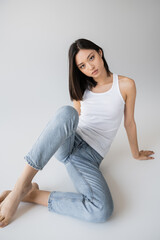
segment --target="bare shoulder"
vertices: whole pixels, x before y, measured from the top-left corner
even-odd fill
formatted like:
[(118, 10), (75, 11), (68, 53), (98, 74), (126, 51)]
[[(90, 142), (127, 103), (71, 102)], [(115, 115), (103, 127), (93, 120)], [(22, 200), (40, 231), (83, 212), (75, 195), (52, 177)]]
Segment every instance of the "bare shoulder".
[(120, 75), (118, 75), (119, 84), (120, 90), (122, 94), (122, 95), (126, 102), (126, 100), (128, 95), (135, 94), (136, 90), (136, 85), (134, 79), (130, 78), (126, 76)]
[(131, 78), (125, 76), (119, 75), (118, 74), (119, 83), (122, 85), (124, 85), (124, 87), (133, 87), (135, 85), (135, 81)]
[(122, 87), (122, 88), (126, 89), (130, 88), (134, 88), (135, 87), (135, 83), (134, 79), (124, 76), (120, 75), (118, 75), (119, 83)]

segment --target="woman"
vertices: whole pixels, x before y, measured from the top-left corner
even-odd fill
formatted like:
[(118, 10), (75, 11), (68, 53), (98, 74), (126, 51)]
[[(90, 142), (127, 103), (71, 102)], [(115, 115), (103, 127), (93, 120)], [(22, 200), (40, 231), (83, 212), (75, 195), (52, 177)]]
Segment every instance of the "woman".
[[(66, 105), (58, 109), (45, 128), (30, 151), (25, 157), (26, 163), (24, 170), (15, 185), (13, 190), (3, 192), (0, 197), (0, 226), (3, 227), (9, 224), (20, 202), (23, 201), (35, 203), (47, 206), (49, 211), (77, 218), (85, 221), (96, 222), (105, 222), (111, 215), (113, 211), (113, 201), (107, 184), (99, 168), (104, 157), (108, 151), (120, 125), (124, 112), (124, 126), (126, 130), (133, 158), (141, 160), (154, 159), (151, 155), (155, 153), (152, 151), (139, 151), (137, 140), (136, 124), (134, 118), (134, 109), (136, 93), (136, 88), (134, 80), (111, 72), (105, 59), (102, 48), (87, 39), (79, 39), (70, 46), (69, 53), (69, 91), (74, 107)], [(77, 193), (53, 191), (51, 192), (40, 190), (37, 183), (30, 183), (38, 171), (42, 169), (53, 155), (60, 161), (64, 163), (69, 174), (78, 192)]]

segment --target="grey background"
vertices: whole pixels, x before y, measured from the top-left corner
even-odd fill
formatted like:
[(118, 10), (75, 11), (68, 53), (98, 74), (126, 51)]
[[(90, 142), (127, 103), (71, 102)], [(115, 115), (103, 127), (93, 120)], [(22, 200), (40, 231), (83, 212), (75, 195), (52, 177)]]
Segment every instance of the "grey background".
[[(145, 161), (138, 161), (132, 158), (126, 133), (122, 123), (109, 152), (102, 162), (101, 169), (103, 174), (107, 181), (111, 191), (115, 205), (114, 214), (108, 222), (101, 224), (86, 223), (61, 215), (49, 213), (45, 207), (25, 203), (21, 203), (12, 223), (7, 227), (0, 230), (0, 238), (4, 240), (17, 239), (65, 239), (123, 239), (160, 240), (159, 220), (159, 213), (160, 192), (159, 187), (160, 177), (159, 172), (160, 118), (159, 105), (160, 101), (159, 92), (160, 87), (159, 78), (160, 55), (159, 51), (160, 33), (159, 29), (160, 15), (160, 1), (156, 0), (145, 1), (119, 0), (76, 0), (60, 1), (38, 0), (18, 1), (0, 0), (0, 130), (0, 192), (6, 189), (12, 189), (25, 164), (24, 156), (30, 149), (51, 117), (61, 105), (73, 105), (69, 98), (68, 83), (68, 49), (72, 42), (79, 38), (88, 38), (103, 48), (105, 57), (112, 72), (129, 77), (135, 80), (137, 91), (135, 114), (139, 146), (140, 150), (155, 150), (155, 160)], [(76, 191), (63, 165), (53, 157), (44, 170), (37, 174), (34, 180), (39, 183), (41, 189), (63, 191)]]

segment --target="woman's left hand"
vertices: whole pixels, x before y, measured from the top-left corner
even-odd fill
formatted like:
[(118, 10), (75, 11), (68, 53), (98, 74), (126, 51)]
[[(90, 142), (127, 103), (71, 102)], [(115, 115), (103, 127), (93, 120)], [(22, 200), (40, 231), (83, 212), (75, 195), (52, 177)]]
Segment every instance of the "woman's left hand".
[(154, 154), (154, 152), (149, 150), (147, 151), (142, 150), (140, 151), (139, 152), (139, 156), (134, 158), (140, 160), (145, 160), (154, 159), (154, 157), (150, 157), (150, 155)]

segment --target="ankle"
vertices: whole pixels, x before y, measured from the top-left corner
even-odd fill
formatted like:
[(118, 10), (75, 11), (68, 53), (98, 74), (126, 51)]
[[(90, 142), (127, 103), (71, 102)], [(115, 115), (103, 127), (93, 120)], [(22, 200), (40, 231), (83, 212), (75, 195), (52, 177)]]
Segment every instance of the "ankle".
[(36, 197), (39, 190), (37, 189), (35, 189), (29, 193), (29, 197), (31, 201), (35, 201), (34, 200)]
[(32, 184), (30, 183), (26, 183), (21, 181), (21, 179), (18, 179), (13, 189), (13, 191), (17, 191), (22, 193), (23, 194), (24, 194), (29, 191), (32, 187)]
[(28, 202), (35, 203), (35, 200), (37, 196), (38, 190), (39, 189), (35, 189), (33, 190), (32, 190), (24, 197), (22, 201), (24, 202)]

